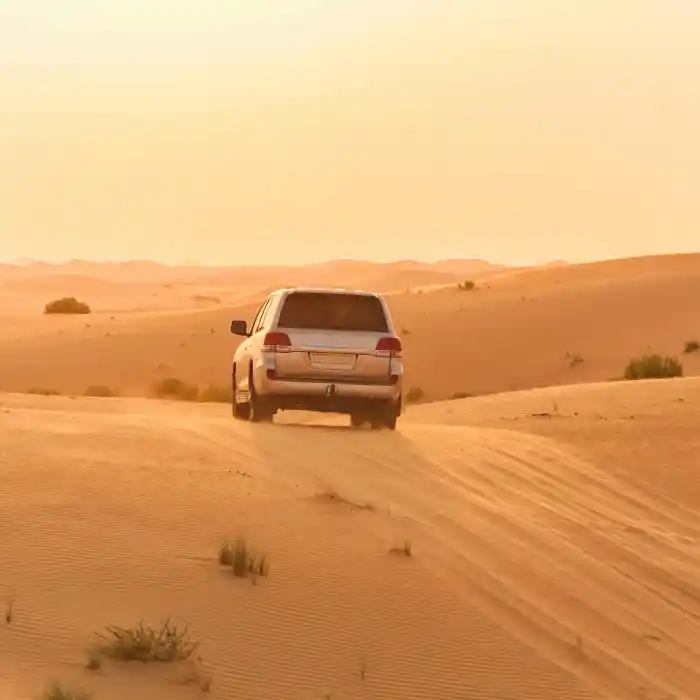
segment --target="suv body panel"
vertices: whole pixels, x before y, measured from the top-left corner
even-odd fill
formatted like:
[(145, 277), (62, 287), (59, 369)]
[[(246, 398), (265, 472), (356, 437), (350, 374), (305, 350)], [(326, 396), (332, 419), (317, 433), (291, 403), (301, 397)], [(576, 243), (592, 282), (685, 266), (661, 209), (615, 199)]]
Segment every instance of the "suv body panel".
[[(380, 338), (397, 336), (386, 302), (380, 295), (367, 292), (320, 288), (292, 288), (274, 291), (261, 305), (247, 336), (236, 351), (234, 358), (234, 372), (237, 394), (243, 401), (249, 397), (251, 376), (256, 395), (267, 400), (277, 409), (291, 408), (349, 413), (369, 408), (377, 402), (395, 402), (398, 415), (401, 411), (403, 359), (394, 353), (375, 351)], [(271, 350), (263, 345), (266, 335), (272, 332), (285, 333), (291, 341), (291, 347)]]

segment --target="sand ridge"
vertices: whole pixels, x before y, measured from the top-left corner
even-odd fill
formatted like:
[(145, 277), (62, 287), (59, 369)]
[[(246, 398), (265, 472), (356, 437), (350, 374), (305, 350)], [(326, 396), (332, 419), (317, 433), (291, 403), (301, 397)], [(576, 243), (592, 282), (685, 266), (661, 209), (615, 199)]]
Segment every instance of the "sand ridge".
[[(462, 272), (446, 267), (413, 269), (410, 265), (338, 264), (284, 272), (236, 272), (177, 277), (175, 268), (168, 281), (145, 282), (138, 276), (130, 287), (122, 275), (117, 283), (107, 276), (81, 291), (96, 312), (85, 318), (47, 318), (40, 313), (48, 296), (74, 295), (74, 286), (59, 284), (37, 293), (4, 291), (0, 332), (0, 390), (23, 391), (35, 387), (80, 394), (90, 385), (107, 385), (125, 395), (144, 395), (154, 381), (169, 374), (199, 385), (228, 383), (226, 368), (238, 341), (227, 332), (234, 316), (252, 321), (265, 293), (279, 284), (336, 282), (339, 286), (360, 287), (369, 282), (386, 293), (406, 350), (407, 382), (431, 400), (564, 384), (604, 381), (621, 375), (629, 358), (652, 351), (681, 358), (686, 376), (700, 376), (700, 352), (683, 355), (684, 344), (699, 337), (698, 319), (700, 293), (700, 255), (679, 255), (516, 270), (478, 267), (471, 275), (478, 287), (468, 293), (457, 288)], [(424, 274), (451, 274), (452, 283), (420, 286)], [(395, 273), (401, 273), (401, 287), (393, 288)], [(48, 284), (56, 275), (43, 275), (41, 284)], [(441, 358), (437, 372), (434, 357)]]
[[(522, 430), (442, 424), (440, 413), (459, 401), (417, 408), (398, 434), (350, 431), (331, 417), (328, 425), (254, 425), (233, 423), (223, 407), (186, 406), (141, 400), (97, 400), (7, 395), (2, 398), (3, 524), (3, 593), (17, 596), (16, 622), (0, 634), (0, 653), (12, 681), (33, 688), (31, 678), (61, 671), (99, 692), (99, 697), (167, 697), (161, 693), (195, 693), (171, 674), (110, 668), (92, 677), (80, 667), (87, 639), (103, 625), (169, 615), (188, 620), (205, 643), (201, 652), (213, 680), (212, 697), (274, 697), (491, 698), (694, 698), (700, 688), (698, 627), (700, 517), (696, 509), (661, 494), (557, 439)], [(221, 537), (240, 528), (271, 556), (271, 577), (258, 586), (240, 585), (218, 570), (214, 556)], [(683, 380), (687, 409), (700, 412), (697, 380)], [(317, 495), (331, 490), (363, 508), (347, 509)], [(645, 406), (635, 385), (625, 404), (642, 414)], [(394, 557), (388, 552), (409, 539), (413, 557)], [(497, 407), (497, 396), (461, 402), (489, 401)]]

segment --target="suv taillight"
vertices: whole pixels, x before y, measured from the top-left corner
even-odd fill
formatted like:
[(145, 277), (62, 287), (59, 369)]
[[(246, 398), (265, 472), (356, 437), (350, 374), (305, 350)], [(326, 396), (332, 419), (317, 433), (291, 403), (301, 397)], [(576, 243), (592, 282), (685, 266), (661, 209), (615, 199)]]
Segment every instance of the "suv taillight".
[(279, 332), (268, 332), (264, 337), (262, 350), (266, 352), (289, 352), (291, 349), (291, 340), (287, 333)]
[(376, 346), (375, 351), (376, 355), (391, 357), (401, 357), (402, 351), (402, 344), (399, 338), (391, 336), (387, 336), (379, 339)]

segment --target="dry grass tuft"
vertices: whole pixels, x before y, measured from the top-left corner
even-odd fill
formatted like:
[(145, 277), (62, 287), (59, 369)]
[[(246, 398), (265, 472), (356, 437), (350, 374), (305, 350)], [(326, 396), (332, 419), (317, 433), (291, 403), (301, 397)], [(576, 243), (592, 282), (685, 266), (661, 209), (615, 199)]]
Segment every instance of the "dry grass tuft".
[(42, 695), (42, 700), (89, 700), (90, 696), (89, 694), (85, 692), (67, 688), (58, 682), (51, 682)]
[(229, 541), (224, 542), (220, 548), (218, 558), (220, 565), (231, 568), (235, 576), (239, 578), (263, 576), (264, 577), (268, 575), (269, 569), (267, 558), (264, 554), (255, 553), (248, 545), (245, 539), (239, 537), (233, 543)]
[(408, 558), (412, 557), (412, 547), (410, 541), (406, 540), (402, 546), (398, 547), (393, 547), (389, 553), (402, 555)]
[(61, 396), (61, 392), (53, 389), (49, 389), (36, 387), (31, 387), (26, 393), (33, 395), (42, 396)]
[(12, 624), (13, 620), (14, 612), (14, 598), (9, 598), (6, 603), (5, 618), (7, 626), (8, 625)]
[(187, 627), (179, 629), (170, 623), (169, 618), (158, 628), (147, 626), (142, 622), (132, 628), (127, 628), (116, 626), (108, 626), (104, 634), (98, 634), (99, 641), (94, 650), (98, 654), (106, 658), (118, 661), (158, 662), (162, 663), (182, 661), (188, 659), (197, 647), (196, 643), (191, 642)]
[(683, 376), (683, 369), (682, 365), (677, 358), (669, 356), (663, 357), (658, 354), (650, 354), (631, 359), (624, 371), (624, 379), (629, 380), (652, 379), (671, 378)]

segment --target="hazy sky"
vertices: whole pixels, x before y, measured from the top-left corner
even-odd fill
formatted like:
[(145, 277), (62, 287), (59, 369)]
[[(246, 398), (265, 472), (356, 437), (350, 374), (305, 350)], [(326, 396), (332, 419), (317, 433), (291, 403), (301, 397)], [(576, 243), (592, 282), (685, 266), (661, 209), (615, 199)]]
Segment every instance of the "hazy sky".
[(508, 264), (557, 258), (577, 260), (700, 249), (700, 1), (689, 0), (0, 0), (0, 260), (25, 256), (49, 260), (153, 258), (167, 262), (238, 263), (295, 263), (340, 257), (397, 258), (483, 257)]

